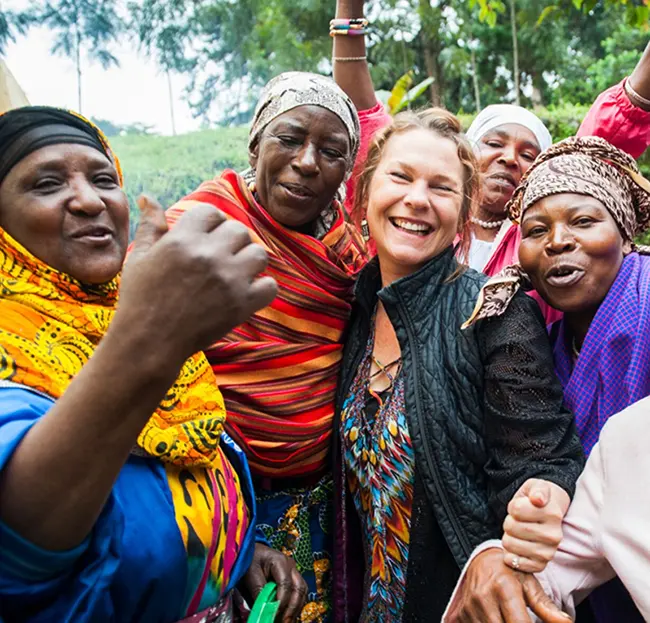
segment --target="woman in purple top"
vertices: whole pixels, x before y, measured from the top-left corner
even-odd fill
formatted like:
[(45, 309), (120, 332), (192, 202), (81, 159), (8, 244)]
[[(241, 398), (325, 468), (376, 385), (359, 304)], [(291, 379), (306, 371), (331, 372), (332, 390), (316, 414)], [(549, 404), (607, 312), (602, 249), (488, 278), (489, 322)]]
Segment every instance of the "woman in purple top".
[[(642, 177), (634, 160), (601, 138), (570, 138), (553, 146), (540, 157), (524, 177), (509, 206), (511, 218), (521, 221), (522, 239), (519, 255), (521, 265), (507, 268), (488, 282), (470, 321), (502, 313), (519, 287), (533, 287), (551, 306), (564, 312), (564, 318), (551, 327), (556, 371), (564, 387), (565, 404), (575, 415), (578, 432), (587, 455), (591, 452), (608, 418), (650, 394), (650, 259), (647, 248), (637, 247), (633, 240), (650, 225), (650, 183)], [(595, 617), (598, 622), (643, 621), (620, 583), (613, 582), (596, 591), (591, 598)], [(508, 537), (509, 523), (522, 519), (510, 508), (510, 519), (506, 520), (503, 544), (506, 550), (505, 563), (516, 569), (531, 571), (530, 565), (539, 555), (529, 542)], [(468, 587), (465, 606), (458, 608), (463, 613), (447, 621), (501, 620), (487, 615), (502, 596), (495, 587), (492, 598), (470, 599)], [(481, 565), (485, 575), (494, 567), (495, 557), (493, 551), (477, 557), (472, 567), (478, 579)], [(525, 615), (523, 595), (515, 615)], [(520, 587), (519, 580), (512, 577), (513, 584)], [(514, 575), (503, 566), (505, 575)]]

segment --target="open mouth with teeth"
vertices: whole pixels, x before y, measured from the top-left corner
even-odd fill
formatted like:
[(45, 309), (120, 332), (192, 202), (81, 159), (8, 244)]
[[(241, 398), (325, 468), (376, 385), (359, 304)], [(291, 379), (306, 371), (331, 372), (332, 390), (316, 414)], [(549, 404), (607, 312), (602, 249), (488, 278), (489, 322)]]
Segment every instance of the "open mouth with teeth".
[(551, 285), (557, 287), (563, 287), (573, 285), (579, 281), (585, 274), (583, 269), (575, 266), (565, 265), (557, 266), (549, 270), (546, 275), (546, 281)]
[(411, 221), (399, 218), (389, 218), (392, 225), (399, 230), (413, 235), (422, 236), (426, 236), (432, 231), (432, 227), (424, 223)]

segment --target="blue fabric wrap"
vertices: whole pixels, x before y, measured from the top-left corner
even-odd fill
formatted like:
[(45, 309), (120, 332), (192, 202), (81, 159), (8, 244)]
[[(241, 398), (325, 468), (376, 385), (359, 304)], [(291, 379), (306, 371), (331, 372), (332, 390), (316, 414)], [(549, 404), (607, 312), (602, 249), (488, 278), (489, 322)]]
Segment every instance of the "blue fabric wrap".
[[(49, 552), (29, 542), (0, 521), (0, 620), (13, 621), (72, 623), (102, 623), (106, 622), (171, 623), (183, 617), (188, 579), (187, 556), (175, 518), (172, 500), (163, 464), (155, 460), (131, 456), (119, 474), (108, 500), (90, 535), (75, 549), (63, 552)], [(15, 449), (30, 429), (55, 403), (50, 399), (27, 389), (0, 388), (0, 470), (7, 463)], [(227, 439), (224, 448), (240, 477), (253, 511), (252, 484), (246, 459), (234, 443)], [(256, 536), (254, 516), (246, 541), (232, 574), (229, 591), (251, 564)]]

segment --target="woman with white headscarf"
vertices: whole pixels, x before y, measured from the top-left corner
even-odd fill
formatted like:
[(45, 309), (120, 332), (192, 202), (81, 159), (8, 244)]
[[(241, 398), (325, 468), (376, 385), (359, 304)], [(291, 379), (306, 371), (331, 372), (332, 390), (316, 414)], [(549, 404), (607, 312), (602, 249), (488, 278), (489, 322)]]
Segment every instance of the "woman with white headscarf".
[[(166, 213), (170, 225), (196, 202), (208, 203), (241, 224), (241, 238), (250, 237), (266, 249), (270, 262), (264, 274), (274, 276), (280, 288), (276, 300), (205, 351), (224, 397), (227, 413), (226, 429), (247, 454), (253, 477), (258, 509), (258, 525), (271, 547), (291, 557), (307, 585), (306, 604), (284, 620), (328, 621), (330, 595), (331, 507), (333, 486), (329, 461), (336, 384), (343, 348), (343, 334), (350, 312), (356, 274), (366, 261), (365, 246), (355, 228), (346, 221), (340, 201), (345, 180), (349, 177), (358, 150), (359, 122), (354, 104), (331, 79), (310, 73), (289, 72), (272, 79), (265, 88), (257, 106), (249, 138), (249, 169), (240, 175), (231, 170), (207, 182)], [(263, 565), (248, 572), (258, 583), (251, 588), (254, 595), (265, 584)]]
[[(535, 114), (519, 106), (503, 104), (489, 106), (481, 111), (466, 134), (474, 145), (479, 162), (482, 184), (482, 198), (471, 219), (472, 231), (469, 248), (467, 257), (461, 257), (473, 268), (490, 276), (516, 261), (520, 235), (518, 227), (508, 220), (505, 208), (521, 178), (539, 154), (553, 143), (549, 131)], [(602, 94), (596, 101), (578, 132), (578, 136), (598, 135), (636, 158), (650, 145), (650, 45), (631, 76)], [(339, 36), (339, 30), (334, 31), (333, 63), (335, 80), (350, 97), (358, 109), (361, 126), (360, 150), (354, 173), (348, 185), (346, 208), (352, 209), (351, 199), (354, 195), (354, 185), (363, 164), (372, 137), (377, 130), (391, 123), (391, 118), (377, 101), (367, 62), (364, 36)], [(342, 23), (348, 20), (363, 20), (364, 0), (337, 0), (336, 18)], [(556, 319), (547, 307), (547, 321)]]

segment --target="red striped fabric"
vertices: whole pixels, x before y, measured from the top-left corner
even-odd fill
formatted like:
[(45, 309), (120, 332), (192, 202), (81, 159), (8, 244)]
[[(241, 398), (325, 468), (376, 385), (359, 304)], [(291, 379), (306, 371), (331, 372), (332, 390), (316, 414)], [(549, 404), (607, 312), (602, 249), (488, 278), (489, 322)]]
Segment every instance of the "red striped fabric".
[(321, 240), (282, 227), (256, 202), (242, 178), (232, 171), (226, 171), (221, 177), (206, 183), (167, 212), (168, 223), (173, 224), (185, 210), (199, 202), (209, 203), (248, 227), (254, 240), (265, 247), (271, 259), (265, 274), (275, 277), (279, 285), (279, 294), (274, 302), (206, 351), (226, 404), (228, 433), (246, 450), (253, 473), (265, 477), (293, 477), (323, 471), (331, 440), (335, 391), (343, 347), (342, 338), (349, 316), (355, 276), (367, 259), (363, 243), (355, 229), (344, 220), (342, 208), (330, 232)]

